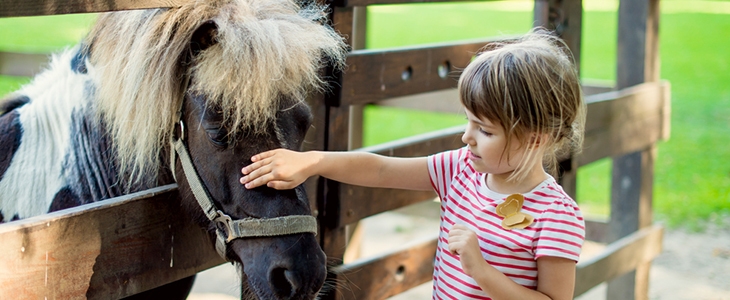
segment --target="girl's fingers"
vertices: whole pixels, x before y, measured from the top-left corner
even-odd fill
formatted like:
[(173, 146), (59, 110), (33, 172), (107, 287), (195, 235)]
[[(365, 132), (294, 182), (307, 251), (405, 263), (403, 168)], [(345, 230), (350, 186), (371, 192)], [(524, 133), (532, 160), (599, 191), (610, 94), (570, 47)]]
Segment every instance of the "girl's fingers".
[(266, 173), (261, 176), (256, 178), (254, 178), (243, 185), (248, 189), (250, 189), (258, 187), (266, 184), (274, 179), (272, 174), (268, 173)]
[(251, 164), (241, 169), (242, 174), (246, 175), (251, 174), (263, 167), (270, 164), (272, 160), (271, 158), (262, 158), (262, 160), (254, 162)]
[(293, 187), (291, 183), (292, 182), (280, 181), (269, 181), (267, 184), (268, 187), (273, 188), (277, 190), (283, 190), (292, 189)]
[(274, 155), (278, 149), (274, 149), (276, 150), (272, 150), (260, 153), (255, 155), (251, 157), (251, 161), (254, 162), (258, 161), (262, 159), (268, 158)]
[[(274, 179), (271, 173), (271, 167), (267, 165), (262, 165), (264, 166), (250, 169), (245, 167), (244, 176), (240, 178), (240, 182), (248, 188), (253, 188), (265, 184), (269, 181)], [(248, 170), (248, 174), (245, 173)]]

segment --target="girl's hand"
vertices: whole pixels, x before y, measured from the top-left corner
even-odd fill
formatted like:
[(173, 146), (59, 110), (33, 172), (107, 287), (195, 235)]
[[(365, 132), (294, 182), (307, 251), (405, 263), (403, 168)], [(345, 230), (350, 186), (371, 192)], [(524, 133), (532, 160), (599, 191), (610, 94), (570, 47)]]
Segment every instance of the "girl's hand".
[(248, 189), (250, 189), (264, 185), (279, 190), (288, 189), (292, 189), (304, 182), (311, 174), (307, 172), (316, 162), (310, 153), (297, 152), (284, 149), (277, 149), (257, 154), (251, 158), (252, 163), (242, 169), (243, 177), (239, 180)]
[(449, 232), (448, 241), (448, 248), (451, 253), (458, 255), (464, 271), (468, 276), (474, 276), (474, 270), (481, 268), (487, 263), (483, 257), (480, 250), (476, 234), (475, 232), (462, 225), (456, 224), (455, 223)]

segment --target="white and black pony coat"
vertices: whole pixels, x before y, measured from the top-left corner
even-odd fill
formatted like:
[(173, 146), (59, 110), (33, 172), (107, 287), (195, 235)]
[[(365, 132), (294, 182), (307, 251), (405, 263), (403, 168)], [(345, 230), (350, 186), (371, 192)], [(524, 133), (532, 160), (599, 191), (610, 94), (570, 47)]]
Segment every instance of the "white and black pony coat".
[[(86, 57), (79, 46), (54, 56), (49, 69), (34, 78), (33, 82), (8, 97), (0, 108), (0, 156), (0, 222), (21, 219), (122, 195), (123, 189), (119, 185), (114, 163), (114, 153), (100, 123), (95, 119), (88, 100), (95, 97), (94, 81), (89, 73), (94, 71), (84, 62)], [(135, 187), (139, 190), (147, 187)]]

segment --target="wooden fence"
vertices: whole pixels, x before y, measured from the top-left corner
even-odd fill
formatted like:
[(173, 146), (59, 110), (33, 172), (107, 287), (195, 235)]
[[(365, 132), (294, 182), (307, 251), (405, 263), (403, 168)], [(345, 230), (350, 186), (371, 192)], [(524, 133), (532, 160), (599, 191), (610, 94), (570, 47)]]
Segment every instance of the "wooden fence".
[[(135, 194), (6, 224), (0, 226), (0, 298), (117, 298), (137, 293), (193, 274), (222, 263), (200, 229), (177, 217), (177, 194), (175, 184)], [(658, 40), (659, 0), (621, 0), (619, 9), (616, 87), (583, 85), (589, 105), (583, 154), (563, 159), (561, 181), (567, 192), (575, 196), (577, 169), (602, 158), (612, 158), (610, 222), (586, 220), (587, 240), (608, 244), (603, 252), (577, 264), (576, 297), (603, 282), (608, 282), (607, 299), (647, 299), (650, 261), (661, 252), (662, 227), (652, 224), (652, 187), (656, 143), (669, 137), (670, 96), (668, 83), (659, 81)], [(454, 80), (442, 74), (446, 69), (466, 66), (474, 52), (492, 40), (371, 51), (363, 50), (367, 5), (401, 3), (432, 2), (427, 0), (338, 0), (333, 3), (332, 19), (336, 29), (347, 36), (352, 47), (346, 74), (335, 74), (342, 85), (332, 94), (310, 97), (315, 123), (307, 138), (306, 149), (367, 151), (395, 156), (418, 156), (461, 147), (461, 126), (362, 149), (362, 109), (365, 104), (389, 105), (438, 111), (458, 106)], [(357, 187), (313, 177), (306, 183), (313, 209), (319, 220), (321, 246), (332, 261), (343, 261), (348, 244), (358, 243), (352, 237), (358, 221), (376, 214), (435, 198), (435, 193)], [(436, 241), (435, 234), (433, 240), (374, 257), (367, 257), (334, 267), (333, 276), (346, 288), (327, 295), (326, 299), (384, 299), (431, 280)], [(175, 6), (180, 0), (135, 1), (127, 0), (35, 0), (19, 1), (0, 0), (0, 17), (58, 14)], [(558, 30), (580, 64), (582, 8), (581, 0), (535, 0), (534, 24)], [(0, 53), (0, 74), (30, 75), (42, 59), (34, 55)]]

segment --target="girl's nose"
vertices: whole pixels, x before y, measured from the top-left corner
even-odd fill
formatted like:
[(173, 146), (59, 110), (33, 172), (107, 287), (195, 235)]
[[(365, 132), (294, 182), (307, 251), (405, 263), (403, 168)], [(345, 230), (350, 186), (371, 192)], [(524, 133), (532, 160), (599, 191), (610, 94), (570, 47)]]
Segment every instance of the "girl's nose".
[(461, 138), (462, 142), (468, 145), (473, 145), (473, 140), (471, 137), (469, 129), (467, 127)]

